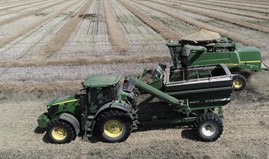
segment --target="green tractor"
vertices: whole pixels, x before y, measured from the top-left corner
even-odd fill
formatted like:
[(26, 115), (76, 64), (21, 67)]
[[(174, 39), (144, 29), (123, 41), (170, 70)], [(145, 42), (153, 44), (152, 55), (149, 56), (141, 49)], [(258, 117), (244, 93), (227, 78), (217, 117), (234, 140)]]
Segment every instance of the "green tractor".
[[(233, 74), (238, 74), (234, 78), (233, 86), (236, 91), (242, 90), (246, 85), (246, 79), (250, 76), (251, 72), (258, 72), (264, 69), (268, 69), (266, 65), (263, 64), (261, 56), (261, 52), (258, 48), (251, 46), (243, 46), (226, 37), (220, 37), (218, 33), (216, 33), (204, 30), (198, 32), (183, 38), (178, 41), (172, 41), (167, 43), (168, 48), (169, 48), (172, 59), (175, 66), (181, 66), (181, 60), (182, 56), (180, 55), (184, 46), (184, 45), (188, 44), (194, 46), (201, 46), (207, 49), (202, 50), (191, 50), (191, 51), (188, 57), (190, 66), (201, 66), (213, 64), (218, 64), (222, 63), (228, 66), (228, 67)], [(212, 38), (212, 34), (214, 35)]]
[[(98, 136), (101, 141), (108, 142), (123, 142), (128, 138), (132, 131), (143, 127), (156, 126), (166, 126), (193, 125), (201, 140), (206, 141), (214, 141), (218, 139), (222, 133), (223, 129), (223, 124), (222, 120), (223, 116), (222, 106), (230, 102), (230, 97), (233, 91), (231, 74), (224, 68), (220, 74), (214, 72), (215, 76), (200, 78), (193, 83), (193, 88), (202, 83), (209, 83), (203, 86), (203, 91), (214, 88), (214, 91), (196, 100), (193, 97), (190, 102), (187, 97), (201, 95), (201, 88), (196, 88), (190, 91), (181, 90), (181, 87), (187, 88), (190, 83), (188, 83), (184, 86), (185, 82), (172, 80), (167, 86), (168, 92), (158, 89), (136, 78), (129, 76), (123, 79), (120, 75), (115, 75), (111, 74), (105, 75), (94, 75), (89, 77), (82, 83), (83, 89), (73, 96), (67, 96), (56, 99), (50, 102), (47, 106), (47, 111), (39, 116), (38, 120), (38, 128), (42, 128), (46, 130), (47, 141), (51, 143), (62, 144), (71, 142), (78, 136), (89, 138), (93, 136)], [(207, 71), (212, 75), (216, 67), (212, 67), (212, 72)], [(180, 96), (180, 94), (190, 93), (186, 96)], [(181, 85), (179, 90), (176, 89), (176, 85)]]
[(94, 129), (104, 142), (120, 142), (126, 140), (132, 131), (133, 126), (133, 122), (135, 119), (135, 110), (129, 102), (134, 98), (133, 93), (128, 93), (121, 90), (119, 84), (121, 77), (120, 75), (95, 75), (85, 80), (82, 85), (85, 87), (74, 96), (67, 96), (53, 100), (47, 106), (47, 112), (41, 115), (38, 119), (38, 124), (39, 128), (46, 128), (47, 136), (49, 141), (48, 142), (60, 144), (67, 143), (73, 140), (78, 136), (92, 137)]

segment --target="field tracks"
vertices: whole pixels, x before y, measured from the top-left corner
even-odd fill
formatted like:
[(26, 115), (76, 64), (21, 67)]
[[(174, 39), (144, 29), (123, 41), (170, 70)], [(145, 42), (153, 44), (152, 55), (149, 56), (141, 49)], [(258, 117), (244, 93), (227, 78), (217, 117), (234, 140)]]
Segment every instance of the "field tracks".
[(249, 39), (241, 35), (234, 32), (231, 32), (227, 30), (210, 25), (196, 20), (188, 17), (184, 17), (177, 14), (173, 12), (168, 11), (168, 9), (164, 9), (160, 4), (160, 7), (156, 7), (152, 5), (151, 6), (151, 2), (147, 3), (148, 2), (141, 2), (135, 1), (140, 4), (156, 10), (171, 16), (187, 23), (195, 26), (202, 29), (203, 28), (212, 31), (217, 32), (223, 35), (227, 36), (244, 44), (252, 45), (256, 46), (260, 48), (264, 48), (267, 46), (263, 43), (255, 40)]
[(103, 57), (88, 56), (84, 56), (73, 58), (75, 57), (63, 57), (59, 59), (45, 59), (47, 60), (39, 59), (34, 59), (28, 60), (30, 59), (8, 60), (0, 60), (0, 67), (10, 68), (15, 67), (22, 67), (35, 66), (37, 67), (55, 65), (70, 65), (68, 66), (75, 65), (98, 64), (103, 64), (124, 63), (140, 63), (159, 62), (161, 61), (166, 62), (170, 62), (171, 60), (170, 56), (168, 55), (160, 55), (146, 54), (140, 53), (142, 54), (128, 56), (122, 55), (102, 56)]
[(41, 0), (37, 1), (34, 1), (26, 3), (19, 4), (15, 5), (12, 4), (12, 5), (6, 7), (0, 8), (0, 11), (6, 10), (18, 7), (31, 4), (38, 3), (43, 1), (45, 0)]
[[(268, 14), (269, 12), (268, 8), (258, 8), (251, 6), (253, 7), (245, 7), (240, 5), (239, 7), (239, 5), (225, 4), (227, 3), (222, 1), (222, 2), (209, 1), (211, 2), (207, 1), (195, 1), (196, 2), (202, 4), (208, 5), (213, 7), (214, 6), (221, 7), (229, 9), (231, 8), (232, 9), (236, 9), (246, 11), (251, 11), (259, 13)], [(193, 2), (194, 2), (194, 1), (190, 1)]]
[(128, 51), (130, 47), (127, 39), (124, 35), (124, 33), (122, 29), (117, 21), (117, 18), (113, 12), (109, 3), (108, 0), (104, 0), (105, 18), (107, 26), (110, 43), (111, 43), (113, 51), (122, 53)]
[(190, 12), (202, 15), (213, 18), (223, 21), (227, 22), (241, 26), (259, 31), (266, 32), (264, 33), (269, 33), (269, 28), (264, 26), (259, 25), (247, 22), (241, 21), (236, 19), (232, 19), (226, 16), (224, 16), (213, 14), (208, 13), (200, 10), (194, 9), (189, 8), (184, 6), (178, 5), (180, 6), (176, 6), (172, 4), (170, 4), (159, 2), (153, 1), (156, 3), (157, 3), (171, 7), (182, 10), (189, 12)]
[(24, 13), (17, 16), (12, 17), (4, 20), (0, 21), (0, 26), (4, 25), (8, 23), (10, 23), (16, 20), (29, 16), (39, 13), (40, 11), (45, 9), (50, 8), (56, 5), (61, 4), (64, 2), (63, 0), (56, 3), (54, 1), (53, 4), (48, 5), (34, 10), (29, 12)]
[(0, 39), (1, 43), (0, 44), (0, 48), (4, 47), (6, 45), (12, 41), (28, 32), (37, 27), (42, 23), (46, 21), (59, 15), (65, 10), (76, 3), (77, 1), (71, 3), (70, 2), (60, 7), (59, 8), (57, 11), (51, 14), (47, 15), (40, 19), (35, 21), (34, 22), (24, 26), (21, 28), (17, 30), (16, 30), (9, 34), (5, 36)]
[(176, 3), (180, 5), (192, 6), (195, 7), (211, 10), (227, 13), (229, 13), (237, 15), (249, 17), (261, 19), (265, 20), (269, 20), (269, 17), (264, 15), (265, 14), (253, 12), (247, 11), (238, 10), (234, 9), (229, 9), (221, 7), (219, 7), (215, 6), (213, 9), (213, 7), (209, 5), (199, 4), (199, 1), (194, 2), (184, 1), (174, 1), (168, 0), (170, 1), (165, 1), (167, 2)]
[(93, 0), (88, 0), (80, 9), (77, 14), (78, 15), (74, 17), (67, 22), (56, 34), (49, 42), (46, 47), (45, 50), (38, 55), (40, 58), (48, 58), (52, 56), (60, 51), (68, 41), (71, 36), (73, 32), (79, 24), (82, 19), (82, 18), (79, 17), (79, 15), (86, 13), (88, 9), (91, 5), (93, 2)]
[(52, 1), (42, 1), (44, 2), (40, 2), (32, 4), (25, 6), (20, 7), (8, 10), (7, 10), (2, 11), (2, 14), (0, 10), (0, 17), (6, 15), (11, 15), (15, 13), (15, 14), (17, 13), (24, 12), (24, 11), (29, 9), (30, 10), (35, 9), (32, 7), (36, 7), (50, 3), (54, 2)]
[(19, 82), (0, 82), (1, 92), (12, 93), (16, 92), (19, 93), (30, 93), (47, 94), (54, 93), (58, 91), (67, 92), (71, 92), (78, 89), (80, 86), (80, 80), (75, 80), (71, 81), (59, 81), (47, 82), (45, 83), (33, 81)]
[(119, 0), (118, 1), (119, 3), (126, 8), (136, 16), (142, 21), (152, 28), (154, 30), (164, 37), (165, 39), (169, 40), (173, 40), (180, 39), (181, 35), (178, 34), (169, 28), (153, 19), (154, 18), (149, 17), (149, 16), (142, 13), (138, 10), (133, 7), (132, 7), (123, 1)]

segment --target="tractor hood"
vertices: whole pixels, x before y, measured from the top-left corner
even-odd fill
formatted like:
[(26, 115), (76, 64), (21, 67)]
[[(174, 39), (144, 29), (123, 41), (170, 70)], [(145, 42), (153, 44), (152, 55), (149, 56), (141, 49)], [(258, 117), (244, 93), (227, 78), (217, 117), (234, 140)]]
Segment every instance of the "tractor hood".
[(74, 102), (78, 101), (79, 100), (72, 96), (65, 96), (63, 97), (62, 97), (55, 99), (50, 102), (49, 102), (47, 106), (50, 107), (50, 106), (59, 105), (67, 103)]

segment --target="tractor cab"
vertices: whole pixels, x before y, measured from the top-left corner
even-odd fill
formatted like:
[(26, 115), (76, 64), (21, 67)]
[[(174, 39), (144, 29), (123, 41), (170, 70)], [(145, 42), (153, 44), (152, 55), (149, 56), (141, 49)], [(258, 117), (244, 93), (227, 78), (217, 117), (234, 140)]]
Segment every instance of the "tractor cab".
[(93, 114), (96, 113), (99, 108), (104, 105), (112, 101), (117, 99), (120, 91), (120, 85), (119, 83), (121, 79), (121, 75), (115, 75), (109, 74), (107, 75), (96, 75), (88, 77), (82, 84), (86, 91), (85, 102), (87, 102), (82, 105), (87, 105), (88, 111), (89, 114)]

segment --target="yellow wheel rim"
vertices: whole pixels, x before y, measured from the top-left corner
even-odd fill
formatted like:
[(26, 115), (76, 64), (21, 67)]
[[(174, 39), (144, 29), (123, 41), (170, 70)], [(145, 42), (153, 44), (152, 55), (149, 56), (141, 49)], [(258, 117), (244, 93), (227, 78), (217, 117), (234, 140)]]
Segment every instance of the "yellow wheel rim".
[(240, 89), (241, 88), (243, 84), (241, 80), (237, 79), (236, 79), (233, 81), (233, 85), (235, 89)]
[(58, 141), (63, 140), (65, 139), (67, 135), (66, 131), (62, 128), (57, 127), (53, 129), (51, 133), (53, 138), (56, 140), (60, 140)]
[(122, 123), (117, 120), (108, 120), (104, 125), (104, 132), (108, 137), (115, 138), (120, 136), (123, 132), (123, 127)]

